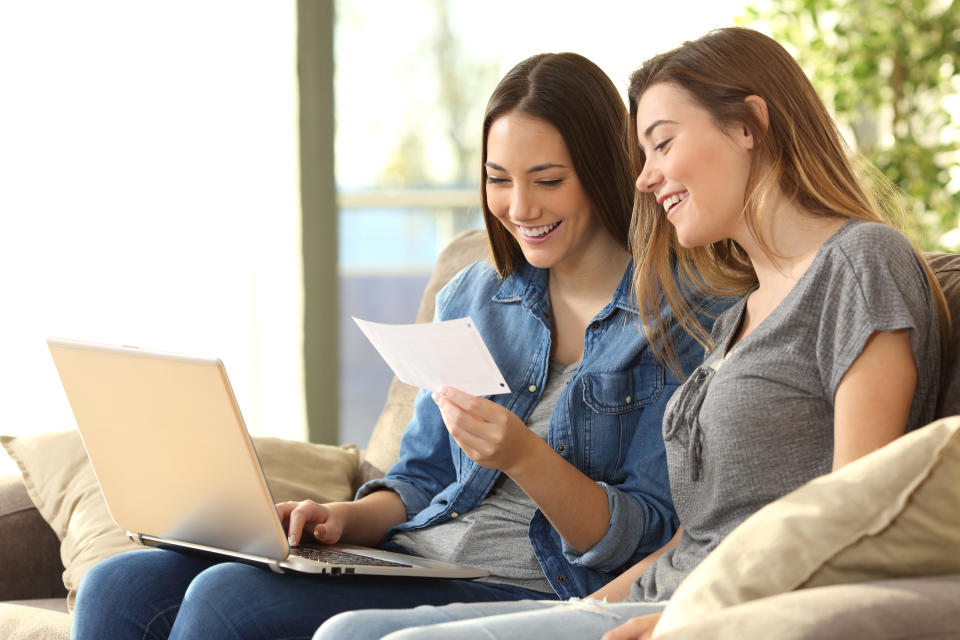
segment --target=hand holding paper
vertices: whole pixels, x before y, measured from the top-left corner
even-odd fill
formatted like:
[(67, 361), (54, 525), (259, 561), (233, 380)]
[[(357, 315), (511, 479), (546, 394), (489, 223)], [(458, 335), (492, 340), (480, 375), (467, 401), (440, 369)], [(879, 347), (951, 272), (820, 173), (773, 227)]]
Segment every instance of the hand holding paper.
[(441, 322), (397, 325), (370, 322), (353, 317), (356, 323), (400, 380), (408, 384), (433, 391), (442, 386), (449, 386), (473, 395), (481, 396), (509, 393), (509, 388), (470, 317)]

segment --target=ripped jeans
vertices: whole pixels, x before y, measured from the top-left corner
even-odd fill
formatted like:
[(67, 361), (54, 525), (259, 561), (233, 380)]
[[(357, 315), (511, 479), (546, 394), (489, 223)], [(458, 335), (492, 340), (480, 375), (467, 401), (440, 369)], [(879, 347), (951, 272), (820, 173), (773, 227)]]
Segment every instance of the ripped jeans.
[(608, 603), (590, 599), (572, 599), (562, 603), (544, 600), (524, 600), (508, 602), (459, 603), (442, 606), (421, 606), (410, 609), (378, 609), (351, 611), (331, 617), (314, 633), (313, 640), (445, 640), (452, 638), (459, 640), (495, 640), (538, 638), (557, 640), (599, 639), (603, 634), (634, 617), (661, 612), (668, 602), (644, 603)]

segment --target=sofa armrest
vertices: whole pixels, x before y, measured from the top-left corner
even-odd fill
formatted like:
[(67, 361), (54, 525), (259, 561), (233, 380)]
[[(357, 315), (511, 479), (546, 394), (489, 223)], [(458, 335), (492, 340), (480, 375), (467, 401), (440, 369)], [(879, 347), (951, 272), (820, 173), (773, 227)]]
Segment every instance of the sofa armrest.
[(62, 573), (64, 569), (60, 559), (60, 542), (51, 528), (42, 518), (30, 499), (19, 475), (0, 475), (0, 568), (0, 601), (64, 597), (67, 593), (63, 583)]
[(960, 575), (901, 578), (803, 589), (766, 597), (722, 609), (656, 635), (656, 640), (740, 640), (744, 638), (775, 638), (779, 640), (846, 640), (853, 638), (895, 640), (911, 638), (943, 639), (960, 637), (960, 609), (956, 605), (960, 598)]

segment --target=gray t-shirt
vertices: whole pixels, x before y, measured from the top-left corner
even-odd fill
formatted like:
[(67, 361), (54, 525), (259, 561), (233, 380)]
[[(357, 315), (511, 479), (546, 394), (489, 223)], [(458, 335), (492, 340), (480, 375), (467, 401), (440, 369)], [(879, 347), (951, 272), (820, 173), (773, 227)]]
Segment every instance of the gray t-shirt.
[[(481, 567), (490, 571), (492, 575), (477, 580), (514, 585), (545, 593), (553, 593), (553, 589), (545, 577), (529, 540), (528, 531), (536, 506), (518, 485), (505, 474), (501, 474), (488, 495), (478, 507), (458, 517), (433, 526), (403, 531), (393, 536), (391, 542), (396, 543), (412, 554), (469, 566)], [(528, 419), (527, 426), (542, 439), (546, 439), (552, 414), (556, 404), (581, 362), (565, 366), (555, 361), (551, 361), (545, 386), (540, 400)]]
[(663, 427), (672, 495), (684, 532), (676, 547), (663, 555), (633, 584), (629, 601), (660, 601), (669, 599), (683, 578), (740, 523), (757, 510), (816, 477), (831, 471), (834, 441), (834, 396), (840, 381), (874, 332), (907, 329), (919, 371), (907, 431), (933, 420), (939, 379), (940, 339), (936, 309), (921, 261), (906, 238), (895, 229), (881, 224), (850, 220), (823, 244), (809, 268), (775, 310), (747, 336), (730, 348), (730, 343), (739, 330), (746, 303), (746, 297), (723, 314), (712, 328), (717, 347), (672, 397), (665, 413)]

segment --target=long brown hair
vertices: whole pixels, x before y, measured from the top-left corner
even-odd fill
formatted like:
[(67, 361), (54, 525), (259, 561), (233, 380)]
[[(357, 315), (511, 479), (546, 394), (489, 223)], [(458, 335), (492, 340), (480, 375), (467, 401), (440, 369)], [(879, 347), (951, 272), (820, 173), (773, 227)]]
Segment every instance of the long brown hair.
[(481, 162), (481, 202), (493, 260), (500, 277), (508, 275), (525, 259), (516, 240), (490, 211), (486, 196), (486, 169), (488, 132), (495, 119), (515, 111), (547, 122), (559, 131), (567, 147), (577, 176), (591, 205), (591, 213), (618, 243), (627, 250), (634, 193), (633, 179), (627, 145), (627, 110), (614, 84), (598, 66), (582, 56), (572, 53), (548, 53), (533, 56), (514, 66), (501, 80), (488, 101), (483, 122)]
[[(759, 32), (742, 28), (723, 28), (650, 59), (632, 74), (628, 93), (630, 109), (629, 138), (634, 175), (639, 175), (646, 160), (638, 143), (636, 118), (639, 99), (650, 86), (667, 82), (683, 90), (712, 115), (718, 126), (743, 125), (749, 128), (756, 143), (746, 190), (744, 214), (748, 227), (765, 254), (776, 257), (760, 233), (765, 202), (776, 189), (814, 215), (856, 219), (891, 224), (900, 205), (890, 196), (896, 189), (874, 167), (864, 165), (873, 189), (867, 189), (852, 166), (844, 140), (816, 91), (798, 64), (780, 44)], [(651, 193), (639, 193), (635, 205), (633, 230), (635, 269), (634, 283), (645, 330), (662, 359), (674, 372), (679, 370), (675, 349), (661, 315), (664, 303), (669, 304), (679, 325), (710, 350), (714, 347), (684, 292), (693, 289), (721, 295), (744, 295), (757, 283), (757, 277), (748, 256), (736, 242), (728, 239), (703, 247), (684, 249)], [(941, 289), (927, 262), (921, 258), (937, 306), (941, 332), (941, 345), (946, 345), (950, 330), (950, 315)], [(766, 102), (769, 121), (764, 124), (745, 99), (754, 94)]]

